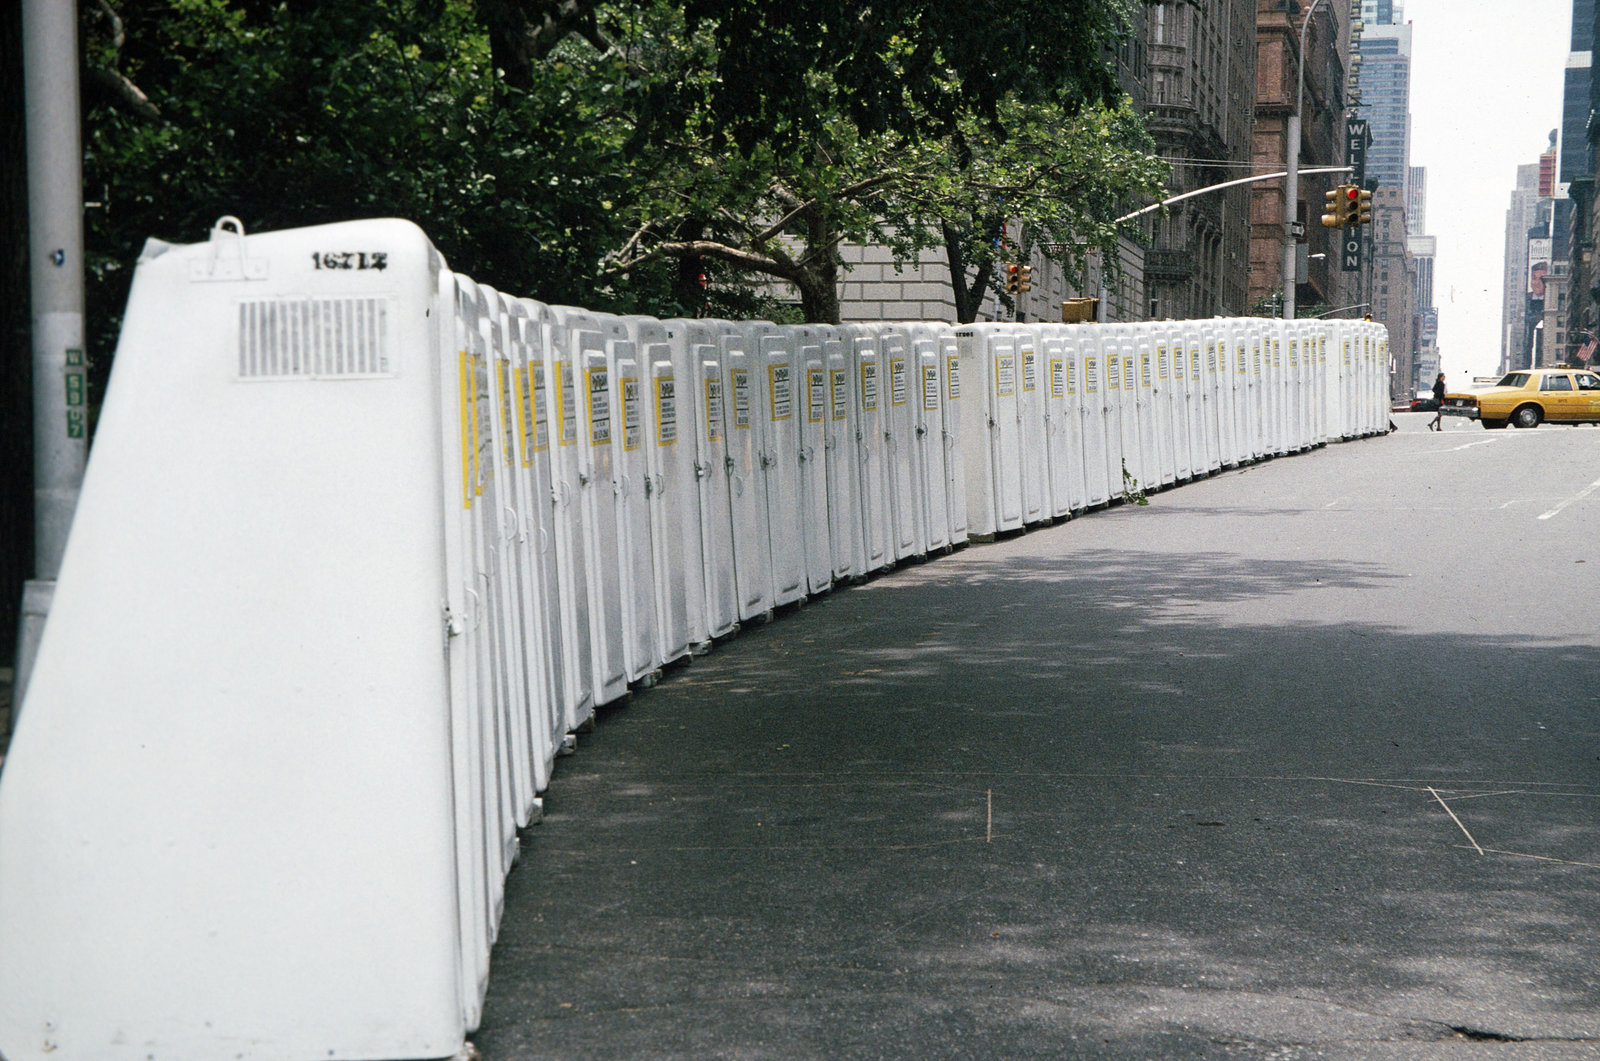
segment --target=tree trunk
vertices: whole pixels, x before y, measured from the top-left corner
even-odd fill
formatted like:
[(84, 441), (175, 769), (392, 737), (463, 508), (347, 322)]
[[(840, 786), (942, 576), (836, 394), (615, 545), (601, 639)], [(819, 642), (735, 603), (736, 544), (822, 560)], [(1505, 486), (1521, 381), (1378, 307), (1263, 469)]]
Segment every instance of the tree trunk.
[(795, 284), (799, 288), (806, 322), (837, 325), (841, 320), (838, 293), (838, 265), (837, 238), (832, 226), (813, 212), (807, 223), (807, 254), (818, 252), (816, 259), (802, 270)]

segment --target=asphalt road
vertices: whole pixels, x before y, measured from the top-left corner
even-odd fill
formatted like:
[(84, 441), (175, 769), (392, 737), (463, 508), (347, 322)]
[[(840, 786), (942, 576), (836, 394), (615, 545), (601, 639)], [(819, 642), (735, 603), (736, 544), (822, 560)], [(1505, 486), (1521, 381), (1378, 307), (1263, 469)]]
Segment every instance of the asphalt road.
[(824, 598), (734, 640), (611, 713), (559, 766), (542, 824), (528, 831), (509, 891), (478, 1044), (486, 1059), (1259, 1058), (1600, 1058), (1600, 428), (1486, 432), (1473, 423), (1425, 432), (1426, 414), (1401, 414), (1399, 433), (1244, 469), (895, 573)]

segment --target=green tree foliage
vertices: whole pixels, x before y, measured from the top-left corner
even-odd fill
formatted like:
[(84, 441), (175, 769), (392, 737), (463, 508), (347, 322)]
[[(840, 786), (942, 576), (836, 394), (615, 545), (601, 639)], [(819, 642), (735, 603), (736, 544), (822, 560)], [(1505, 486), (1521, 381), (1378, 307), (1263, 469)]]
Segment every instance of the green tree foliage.
[(106, 350), (138, 249), (147, 236), (197, 241), (219, 215), (237, 214), (251, 231), (373, 216), (403, 216), (421, 224), (449, 260), (491, 284), (546, 300), (660, 314), (752, 313), (772, 308), (764, 284), (792, 283), (810, 320), (835, 320), (840, 242), (890, 243), (904, 258), (941, 244), (959, 265), (957, 296), (975, 307), (992, 275), (992, 236), (1003, 219), (1020, 219), (1046, 243), (1105, 246), (1116, 209), (1157, 181), (1137, 118), (1118, 105), (1104, 50), (1125, 27), (1131, 0), (1043, 0), (1013, 5), (912, 0), (870, 5), (829, 0), (362, 0), (85, 0), (89, 104), (85, 139), (93, 320)]

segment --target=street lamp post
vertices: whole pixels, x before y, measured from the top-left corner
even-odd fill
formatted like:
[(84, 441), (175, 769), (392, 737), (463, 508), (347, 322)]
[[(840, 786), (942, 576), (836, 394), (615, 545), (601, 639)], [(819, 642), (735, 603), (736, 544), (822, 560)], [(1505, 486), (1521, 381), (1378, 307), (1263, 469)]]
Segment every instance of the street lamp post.
[(1304, 65), (1308, 31), (1315, 12), (1323, 0), (1313, 0), (1303, 21), (1299, 39), (1300, 48), (1297, 59), (1297, 90), (1295, 106), (1287, 125), (1286, 193), (1285, 208), (1285, 244), (1283, 258), (1283, 319), (1294, 319), (1297, 277), (1296, 246), (1298, 239), (1297, 231), (1299, 158), (1301, 143), (1301, 113), (1304, 89)]

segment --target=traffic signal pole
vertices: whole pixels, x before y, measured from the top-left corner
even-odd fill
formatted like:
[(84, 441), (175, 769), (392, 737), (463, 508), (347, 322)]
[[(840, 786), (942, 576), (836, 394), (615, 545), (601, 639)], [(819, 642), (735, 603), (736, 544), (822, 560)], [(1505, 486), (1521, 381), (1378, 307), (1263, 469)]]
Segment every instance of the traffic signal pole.
[(78, 5), (70, 0), (23, 0), (22, 12), (27, 171), (29, 195), (29, 249), (32, 335), (32, 378), (34, 505), (34, 579), (25, 583), (20, 618), (12, 715), (15, 719), (60, 566), (82, 482), (88, 449), (85, 348), (82, 193), (77, 36)]
[(1283, 319), (1292, 320), (1296, 315), (1296, 291), (1298, 276), (1296, 248), (1299, 240), (1297, 231), (1299, 159), (1301, 147), (1301, 113), (1304, 91), (1304, 66), (1308, 32), (1315, 13), (1322, 0), (1313, 0), (1302, 23), (1297, 60), (1297, 91), (1295, 107), (1288, 119), (1287, 130), (1284, 233), (1285, 239), (1283, 258)]

